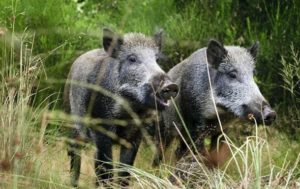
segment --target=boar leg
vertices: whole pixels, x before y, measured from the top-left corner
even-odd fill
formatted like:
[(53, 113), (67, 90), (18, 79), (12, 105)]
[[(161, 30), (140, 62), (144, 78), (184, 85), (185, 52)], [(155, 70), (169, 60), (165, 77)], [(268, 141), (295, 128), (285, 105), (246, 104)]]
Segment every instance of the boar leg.
[[(136, 133), (131, 136), (127, 137), (126, 140), (131, 143), (132, 147), (130, 148), (128, 148), (122, 145), (121, 147), (120, 154), (120, 163), (132, 166), (134, 163), (135, 158), (139, 148), (141, 141), (141, 135), (140, 131), (137, 131)], [(121, 186), (128, 186), (129, 184), (129, 179), (130, 173), (126, 171), (120, 171), (119, 174), (120, 178), (120, 182)]]
[(174, 139), (163, 132), (161, 132), (161, 139), (156, 133), (156, 139), (155, 139), (157, 151), (154, 157), (154, 159), (152, 163), (152, 166), (156, 167), (157, 166), (162, 162), (163, 158), (163, 154), (169, 147), (173, 140)]
[(175, 152), (176, 160), (177, 161), (181, 159), (187, 152), (187, 148), (188, 149), (184, 141), (180, 140), (179, 145), (176, 150)]
[[(204, 145), (202, 135), (199, 135), (200, 131), (199, 131), (198, 127), (192, 127), (194, 128), (189, 128), (189, 130), (191, 138), (186, 134), (185, 133), (184, 138), (192, 151), (195, 153), (195, 150), (200, 151), (200, 152), (204, 149)], [(176, 150), (175, 155), (176, 155), (176, 159), (179, 160), (185, 155), (188, 153), (188, 148), (186, 144), (183, 140), (184, 139), (180, 139), (179, 145)], [(193, 143), (192, 145), (192, 141), (195, 145), (196, 149), (195, 149)]]
[[(69, 155), (71, 159), (70, 164), (71, 180), (71, 184), (76, 187), (78, 185), (78, 181), (80, 174), (81, 159), (80, 152), (82, 147), (81, 143), (86, 141), (87, 139), (87, 128), (79, 121), (75, 121), (74, 126), (71, 133), (70, 139), (72, 140), (69, 145), (68, 154)], [(86, 109), (85, 105), (89, 95), (87, 90), (78, 86), (72, 86), (70, 89), (69, 95), (65, 95), (69, 98), (70, 108), (70, 113), (73, 115), (82, 116), (86, 113)]]
[(73, 141), (70, 142), (68, 150), (68, 155), (69, 155), (71, 160), (70, 161), (71, 182), (72, 186), (77, 187), (80, 174), (81, 160), (81, 156), (80, 154), (81, 148), (80, 144), (77, 143), (80, 142), (75, 139), (79, 139), (79, 134), (77, 129), (73, 129), (72, 131), (71, 138)]
[(97, 131), (94, 138), (96, 146), (95, 161), (95, 170), (97, 178), (96, 185), (98, 186), (102, 184), (106, 185), (107, 184), (111, 181), (113, 175), (112, 171), (111, 173), (113, 167), (111, 161), (112, 163), (112, 139), (109, 137)]

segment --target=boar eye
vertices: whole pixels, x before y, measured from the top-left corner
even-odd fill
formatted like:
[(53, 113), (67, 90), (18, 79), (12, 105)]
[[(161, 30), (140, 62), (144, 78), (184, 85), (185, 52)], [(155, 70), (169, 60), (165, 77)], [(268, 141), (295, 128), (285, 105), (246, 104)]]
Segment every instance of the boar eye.
[(232, 71), (228, 73), (228, 76), (233, 79), (237, 78), (237, 72), (236, 71)]
[(134, 55), (130, 55), (128, 58), (128, 60), (132, 63), (138, 62), (137, 61), (137, 57)]

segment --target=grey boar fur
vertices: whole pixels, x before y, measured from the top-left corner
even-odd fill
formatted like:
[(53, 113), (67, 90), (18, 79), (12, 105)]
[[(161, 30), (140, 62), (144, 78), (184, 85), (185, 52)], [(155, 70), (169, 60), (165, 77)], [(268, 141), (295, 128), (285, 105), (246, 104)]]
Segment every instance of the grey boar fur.
[[(155, 34), (154, 37), (148, 37), (140, 33), (129, 33), (121, 36), (108, 29), (103, 29), (103, 49), (98, 49), (92, 50), (82, 55), (76, 59), (71, 68), (65, 88), (64, 97), (65, 108), (68, 113), (82, 117), (87, 116), (94, 118), (101, 118), (111, 120), (116, 119), (131, 120), (133, 119), (120, 103), (108, 96), (84, 86), (84, 84), (92, 84), (100, 87), (127, 100), (130, 104), (133, 111), (140, 117), (145, 117), (149, 110), (157, 109), (162, 111), (167, 105), (168, 99), (176, 96), (178, 90), (177, 85), (173, 84), (167, 75), (159, 66), (156, 61), (159, 56), (161, 47), (161, 31)], [(132, 145), (131, 149), (121, 145), (120, 158), (120, 162), (123, 164), (133, 165), (136, 154), (142, 137), (140, 130), (134, 125), (130, 125), (126, 127), (122, 127), (108, 124), (104, 124), (91, 128), (79, 121), (75, 121), (74, 128), (71, 138), (78, 140), (85, 141), (90, 139), (96, 144), (95, 167), (97, 178), (96, 184), (104, 184), (110, 181), (112, 177), (111, 169), (113, 168), (111, 163), (112, 159), (112, 148), (113, 140), (104, 133), (97, 130), (100, 127), (114, 133), (121, 138), (125, 139)], [(72, 143), (68, 152), (71, 158), (71, 167), (72, 185), (77, 186), (80, 173), (80, 145), (75, 142)], [(120, 172), (119, 176), (129, 176), (128, 172)], [(122, 179), (121, 184), (127, 185), (129, 181)]]
[[(263, 96), (253, 78), (253, 73), (255, 66), (255, 61), (258, 48), (258, 42), (248, 49), (237, 46), (224, 46), (217, 41), (211, 40), (206, 48), (199, 49), (186, 59), (171, 69), (168, 73), (169, 77), (179, 86), (179, 93), (175, 100), (192, 139), (196, 142), (197, 148), (200, 152), (204, 150), (204, 137), (211, 137), (211, 150), (215, 150), (220, 134), (221, 134), (216, 113), (211, 96), (211, 90), (208, 78), (208, 68), (211, 81), (212, 89), (218, 113), (219, 113), (223, 127), (226, 127), (233, 120), (248, 120), (248, 115), (252, 113), (259, 124), (263, 122), (267, 125), (270, 124), (275, 120), (276, 114), (271, 108), (269, 104)], [(174, 126), (174, 122), (183, 134), (187, 142), (191, 141), (183, 128), (180, 120), (174, 106), (172, 105), (162, 113), (162, 131), (161, 131), (164, 148), (167, 148), (174, 138), (178, 138), (178, 134)], [(176, 151), (177, 160), (185, 154), (187, 148), (182, 139)], [(161, 151), (153, 162), (156, 165), (161, 159)]]

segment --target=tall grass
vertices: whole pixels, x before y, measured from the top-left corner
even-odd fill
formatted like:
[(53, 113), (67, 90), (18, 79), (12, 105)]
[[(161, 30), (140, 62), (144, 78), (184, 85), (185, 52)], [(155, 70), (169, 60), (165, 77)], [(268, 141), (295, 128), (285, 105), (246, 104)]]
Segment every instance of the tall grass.
[[(44, 146), (44, 139), (47, 125), (45, 116), (43, 114), (53, 102), (49, 101), (48, 97), (41, 102), (37, 103), (34, 96), (39, 92), (39, 78), (43, 76), (43, 61), (42, 57), (34, 54), (34, 43), (35, 36), (25, 31), (21, 33), (14, 32), (15, 22), (12, 22), (11, 31), (6, 31), (0, 36), (1, 52), (1, 70), (0, 75), (1, 79), (0, 96), (1, 105), (0, 110), (1, 115), (0, 120), (0, 188), (26, 188), (34, 186), (40, 188), (64, 188), (65, 186), (61, 183), (56, 183), (57, 177), (54, 172), (51, 172), (51, 164), (43, 165), (49, 154), (44, 153), (47, 147)], [(15, 12), (11, 14), (16, 17)], [(12, 3), (12, 7), (16, 6)], [(46, 171), (48, 168), (49, 172)]]
[[(264, 188), (297, 188), (298, 184), (298, 176), (299, 172), (298, 167), (300, 158), (298, 153), (298, 155), (295, 160), (291, 161), (288, 158), (292, 151), (280, 154), (284, 157), (285, 161), (280, 164), (276, 163), (276, 159), (274, 155), (278, 149), (273, 149), (274, 141), (268, 143), (263, 133), (265, 128), (260, 129), (257, 129), (253, 136), (248, 136), (242, 144), (232, 142), (228, 143), (233, 150), (232, 156), (229, 160), (221, 169), (212, 170), (208, 171), (206, 167), (198, 163), (201, 159), (197, 161), (191, 156), (186, 157), (179, 161), (175, 169), (176, 174), (184, 179), (182, 183), (186, 188)], [(277, 148), (284, 148), (285, 143), (277, 141)]]
[(293, 139), (299, 140), (300, 122), (300, 109), (299, 111), (300, 103), (300, 54), (299, 56), (300, 51), (292, 44), (290, 47), (290, 53), (288, 58), (283, 56), (281, 58), (281, 62), (282, 66), (280, 74), (283, 80), (282, 86), (285, 90), (284, 96), (285, 102), (292, 102), (287, 111), (283, 115), (279, 125), (280, 130), (286, 131), (286, 124), (284, 123), (288, 123), (289, 127), (288, 132), (289, 136)]

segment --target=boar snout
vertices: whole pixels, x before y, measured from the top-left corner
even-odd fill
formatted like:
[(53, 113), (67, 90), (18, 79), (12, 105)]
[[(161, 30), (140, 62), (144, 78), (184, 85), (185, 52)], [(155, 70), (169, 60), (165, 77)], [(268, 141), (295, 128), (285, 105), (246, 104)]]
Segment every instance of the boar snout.
[(242, 106), (244, 110), (246, 116), (253, 114), (258, 124), (262, 124), (262, 123), (266, 125), (270, 125), (275, 121), (276, 117), (276, 113), (266, 101), (264, 101), (260, 104), (256, 103), (254, 103), (250, 105), (244, 105)]
[(177, 96), (179, 89), (178, 85), (172, 82), (169, 77), (165, 74), (160, 74), (158, 75), (157, 75), (152, 78), (152, 82), (151, 82), (154, 89), (157, 97), (161, 98), (162, 100), (167, 101), (171, 99), (171, 97), (175, 98)]
[(174, 99), (177, 95), (179, 90), (179, 86), (178, 88), (177, 84), (173, 83), (170, 79), (166, 74), (159, 74), (155, 76), (154, 76), (151, 81), (151, 85), (153, 92), (151, 93), (151, 97), (156, 103), (158, 109), (161, 110), (169, 106), (169, 104), (168, 100), (169, 100), (173, 97)]
[(275, 121), (276, 117), (276, 112), (269, 106), (271, 105), (266, 104), (268, 105), (264, 105), (262, 111), (262, 113), (265, 125), (270, 125)]
[(162, 86), (160, 91), (159, 92), (159, 96), (163, 99), (167, 101), (168, 100), (172, 98), (175, 98), (177, 96), (179, 88), (178, 90), (178, 88), (177, 84), (171, 82), (167, 82), (169, 83), (166, 83)]

